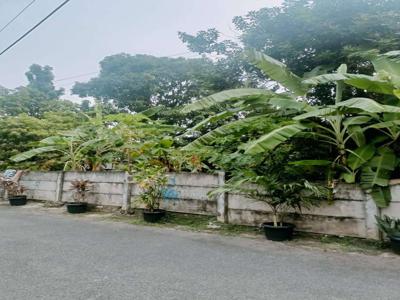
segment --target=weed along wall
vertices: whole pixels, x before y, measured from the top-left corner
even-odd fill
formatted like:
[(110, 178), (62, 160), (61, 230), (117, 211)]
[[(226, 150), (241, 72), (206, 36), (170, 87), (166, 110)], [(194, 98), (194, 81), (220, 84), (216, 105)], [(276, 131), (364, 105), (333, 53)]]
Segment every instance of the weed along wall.
[[(222, 172), (216, 175), (192, 173), (168, 173), (168, 186), (164, 189), (162, 207), (168, 211), (217, 216), (219, 221), (234, 224), (258, 226), (262, 222), (270, 220), (270, 209), (263, 203), (254, 201), (238, 194), (224, 194), (210, 199), (207, 193), (215, 188), (224, 184), (224, 175)], [(375, 221), (375, 215), (387, 215), (400, 218), (400, 184), (391, 184), (392, 201), (389, 207), (381, 210), (377, 209), (373, 200), (358, 187), (354, 185), (340, 184), (335, 191), (335, 199), (332, 204), (326, 202), (309, 210), (303, 210), (303, 215), (293, 214), (288, 214), (288, 221), (294, 222), (301, 231), (376, 239), (380, 237)], [(72, 201), (71, 181), (75, 179), (86, 179), (92, 182), (92, 190), (88, 196), (88, 202), (99, 206), (116, 208), (124, 211), (136, 206), (135, 199), (140, 192), (139, 187), (132, 182), (131, 176), (124, 172), (27, 172), (21, 179), (21, 183), (26, 189), (27, 199), (57, 202), (65, 202)]]

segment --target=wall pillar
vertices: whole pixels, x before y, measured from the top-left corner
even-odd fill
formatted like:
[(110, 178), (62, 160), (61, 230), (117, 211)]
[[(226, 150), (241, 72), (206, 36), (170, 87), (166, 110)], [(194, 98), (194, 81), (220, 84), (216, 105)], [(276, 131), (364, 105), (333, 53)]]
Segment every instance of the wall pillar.
[(122, 213), (124, 213), (129, 214), (131, 211), (131, 201), (132, 177), (128, 172), (125, 172), (124, 183), (123, 196), (121, 208)]
[(364, 201), (365, 209), (365, 218), (366, 234), (366, 238), (378, 240), (381, 239), (381, 235), (377, 225), (376, 222), (375, 216), (380, 216), (380, 209), (376, 206), (375, 202), (370, 194), (366, 193), (366, 200)]
[(60, 171), (58, 174), (56, 183), (55, 200), (57, 203), (61, 203), (62, 201), (63, 188), (64, 182), (64, 171)]
[[(217, 198), (217, 220), (220, 222), (227, 223), (229, 222), (228, 217), (228, 196), (226, 192), (219, 194)], [(218, 186), (222, 188), (225, 184), (225, 172), (221, 171), (219, 172), (218, 173)]]

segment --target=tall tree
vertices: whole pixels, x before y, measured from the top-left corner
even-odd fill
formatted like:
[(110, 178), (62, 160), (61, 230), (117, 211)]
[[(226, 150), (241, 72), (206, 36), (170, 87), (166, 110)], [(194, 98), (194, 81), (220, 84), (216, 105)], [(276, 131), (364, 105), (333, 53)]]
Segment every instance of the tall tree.
[[(238, 16), (233, 19), (242, 48), (254, 48), (283, 62), (297, 74), (305, 77), (317, 75), (319, 71), (332, 71), (342, 63), (346, 63), (350, 72), (368, 74), (372, 74), (373, 68), (368, 56), (361, 55), (365, 50), (376, 49), (375, 52), (384, 52), (400, 48), (400, 25), (398, 21), (400, 17), (400, 1), (394, 0), (284, 0), (281, 6), (266, 8), (250, 12), (245, 16)], [(193, 35), (181, 33), (180, 36), (191, 51), (207, 54), (225, 54), (226, 58), (222, 61), (227, 65), (241, 51), (236, 48), (233, 52), (233, 41), (221, 40), (220, 35), (214, 28)], [(316, 87), (310, 98), (311, 102), (334, 103), (333, 85), (328, 84)], [(348, 88), (345, 92), (345, 96), (365, 96), (363, 92)], [(253, 70), (252, 73), (256, 78), (258, 74)]]
[(53, 82), (54, 80), (54, 76), (52, 67), (48, 66), (47, 65), (43, 67), (37, 64), (33, 64), (25, 74), (29, 82), (28, 87), (35, 90), (39, 91), (48, 99), (57, 99), (64, 93), (63, 89), (56, 90)]
[(193, 59), (158, 57), (147, 55), (116, 54), (105, 58), (100, 64), (101, 68), (100, 75), (86, 83), (76, 83), (72, 90), (73, 93), (83, 97), (92, 96), (104, 102), (111, 102), (120, 109), (139, 112), (158, 105), (172, 108), (184, 104), (193, 99), (221, 90), (234, 87), (241, 83), (232, 79), (230, 73), (216, 66), (210, 59)]
[(285, 0), (281, 7), (266, 8), (249, 13), (243, 17), (235, 17), (233, 21), (237, 29), (241, 33), (240, 38), (245, 47), (255, 48), (277, 59), (281, 60), (296, 73), (301, 75), (320, 65), (336, 68), (341, 63), (347, 63), (350, 72), (372, 73), (373, 68), (367, 59), (362, 59), (348, 55), (353, 52), (363, 50), (378, 49), (382, 52), (400, 48), (400, 38), (398, 34), (400, 30), (400, 2), (396, 0), (307, 0)]
[(29, 82), (30, 83), (26, 86), (19, 87), (13, 90), (4, 89), (0, 88), (0, 116), (15, 116), (22, 113), (26, 113), (30, 116), (41, 117), (44, 112), (53, 110), (57, 111), (62, 107), (70, 109), (74, 106), (71, 102), (58, 100), (63, 93), (63, 89), (56, 90), (54, 84), (54, 76), (51, 67), (47, 66), (43, 67), (34, 63), (25, 74)]

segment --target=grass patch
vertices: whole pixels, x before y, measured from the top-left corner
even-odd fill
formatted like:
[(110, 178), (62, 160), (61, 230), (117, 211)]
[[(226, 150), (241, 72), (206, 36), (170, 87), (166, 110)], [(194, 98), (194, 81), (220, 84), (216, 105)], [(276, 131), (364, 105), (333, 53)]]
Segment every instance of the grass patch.
[[(148, 223), (144, 221), (140, 211), (136, 211), (134, 215), (124, 215), (116, 214), (106, 219), (138, 225), (173, 228), (190, 231), (213, 233), (232, 236), (262, 237), (263, 232), (259, 228), (252, 226), (248, 226), (228, 224), (221, 223), (216, 220), (216, 217), (210, 216), (188, 214), (168, 212), (165, 218), (157, 223)], [(374, 255), (380, 254), (384, 251), (390, 250), (390, 244), (386, 242), (350, 237), (344, 237), (300, 232), (296, 232), (295, 237), (292, 241), (284, 242), (289, 245), (298, 246), (305, 246), (323, 249), (324, 250), (336, 250), (348, 252), (356, 252)]]
[(115, 215), (109, 218), (112, 220), (125, 222), (130, 224), (151, 226), (158, 227), (165, 227), (174, 228), (193, 231), (212, 232), (228, 235), (238, 235), (243, 234), (252, 235), (256, 235), (260, 234), (259, 229), (251, 226), (234, 225), (221, 223), (217, 221), (216, 217), (212, 216), (198, 215), (179, 213), (168, 212), (165, 218), (163, 218), (159, 223), (149, 223), (144, 221), (140, 211), (132, 215)]
[(317, 234), (307, 233), (297, 233), (296, 238), (290, 243), (299, 244), (318, 244), (325, 248), (336, 249), (340, 249), (349, 252), (357, 252), (373, 254), (378, 254), (384, 251), (390, 250), (390, 243), (383, 241), (372, 240), (360, 238), (352, 237), (344, 237), (338, 236)]

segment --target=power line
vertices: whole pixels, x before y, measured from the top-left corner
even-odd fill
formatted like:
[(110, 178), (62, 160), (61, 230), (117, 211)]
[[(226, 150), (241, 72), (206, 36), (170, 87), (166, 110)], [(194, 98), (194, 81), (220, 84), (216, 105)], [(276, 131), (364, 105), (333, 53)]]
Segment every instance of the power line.
[(0, 29), (0, 33), (2, 32), (10, 25), (26, 10), (35, 2), (37, 1), (35, 0), (32, 1), (28, 4), (14, 17), (6, 24)]
[(72, 79), (86, 76), (91, 75), (98, 73), (98, 71), (94, 71), (92, 72), (86, 73), (72, 76), (59, 79), (54, 81), (54, 82), (58, 82)]
[(60, 9), (70, 1), (71, 0), (67, 0), (62, 3), (44, 18), (19, 38), (9, 46), (1, 52), (0, 51), (0, 56), (2, 55), (14, 46), (19, 42), (33, 31), (48, 19)]

